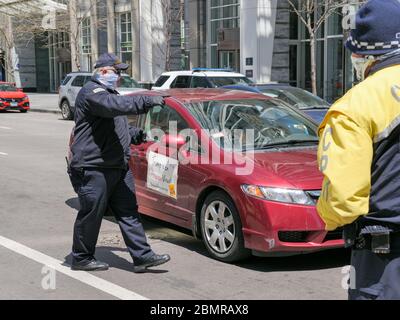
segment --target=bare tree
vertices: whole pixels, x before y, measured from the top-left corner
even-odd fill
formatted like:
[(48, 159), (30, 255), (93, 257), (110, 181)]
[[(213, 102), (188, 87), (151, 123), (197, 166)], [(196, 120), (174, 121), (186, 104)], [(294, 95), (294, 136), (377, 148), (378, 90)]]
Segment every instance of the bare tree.
[[(64, 32), (69, 34), (70, 42), (71, 57), (74, 65), (76, 66), (77, 71), (81, 71), (81, 65), (80, 58), (83, 54), (82, 49), (82, 35), (81, 33), (83, 24), (89, 21), (90, 28), (95, 30), (107, 27), (107, 19), (98, 17), (94, 14), (97, 10), (101, 10), (105, 8), (105, 3), (101, 0), (90, 0), (83, 1), (73, 0), (69, 0), (67, 12), (60, 12), (57, 16), (57, 32)], [(95, 51), (95, 48), (91, 49)]]
[(287, 0), (291, 8), (297, 15), (299, 19), (305, 27), (310, 37), (311, 75), (312, 92), (317, 95), (317, 75), (316, 52), (317, 36), (318, 32), (331, 15), (336, 14), (341, 14), (342, 10), (341, 10), (344, 6), (353, 5), (357, 5), (366, 1), (352, 0)]
[(164, 71), (170, 71), (172, 67), (172, 60), (176, 53), (173, 50), (174, 47), (179, 47), (180, 51), (180, 44), (174, 46), (174, 41), (180, 41), (181, 23), (183, 18), (184, 8), (184, 0), (161, 0), (160, 3), (162, 16), (159, 19), (157, 27), (162, 36), (162, 41), (156, 42), (157, 48), (161, 55), (164, 62)]

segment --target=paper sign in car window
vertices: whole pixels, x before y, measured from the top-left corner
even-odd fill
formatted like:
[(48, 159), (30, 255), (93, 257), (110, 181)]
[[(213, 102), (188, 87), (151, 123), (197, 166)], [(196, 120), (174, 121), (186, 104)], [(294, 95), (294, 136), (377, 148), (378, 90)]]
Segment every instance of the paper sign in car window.
[(146, 186), (150, 189), (172, 198), (177, 199), (177, 190), (178, 168), (178, 164), (179, 164), (177, 160), (154, 152), (150, 152), (148, 158), (148, 163), (147, 182)]

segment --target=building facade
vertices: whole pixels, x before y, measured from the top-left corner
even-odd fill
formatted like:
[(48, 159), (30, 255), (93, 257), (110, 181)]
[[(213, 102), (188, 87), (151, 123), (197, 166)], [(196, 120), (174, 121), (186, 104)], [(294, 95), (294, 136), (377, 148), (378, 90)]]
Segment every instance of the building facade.
[[(55, 92), (66, 74), (72, 71), (92, 71), (93, 64), (102, 52), (115, 52), (122, 60), (131, 66), (127, 72), (140, 82), (153, 82), (164, 71), (198, 67), (229, 68), (239, 71), (258, 83), (281, 82), (311, 90), (311, 65), (309, 36), (305, 27), (286, 0), (72, 0), (58, 0), (59, 3), (68, 4), (68, 12), (59, 16), (55, 30), (43, 30), (42, 34), (27, 37), (15, 36), (15, 45), (18, 58), (18, 70), (22, 86), (28, 91)], [(340, 14), (334, 14), (324, 23), (317, 36), (317, 82), (318, 94), (329, 101), (334, 101), (353, 85), (353, 72), (349, 54), (343, 47), (344, 35)], [(9, 78), (3, 69), (5, 52), (0, 40), (0, 79)], [(12, 25), (17, 28), (21, 22), (11, 17)]]
[[(308, 34), (305, 27), (294, 11), (290, 9), (288, 1), (284, 0), (189, 0), (185, 2), (186, 26), (185, 30), (186, 44), (186, 49), (190, 58), (190, 67), (231, 68), (246, 75), (257, 83), (282, 82), (311, 90), (311, 72), (310, 43)], [(317, 39), (317, 80), (318, 94), (329, 101), (333, 101), (344, 94), (353, 84), (353, 70), (351, 64), (350, 55), (343, 47), (344, 35), (342, 27), (342, 18), (339, 13), (331, 16), (319, 31)], [(317, 12), (314, 18), (318, 18)]]
[[(108, 52), (115, 52), (122, 61), (129, 64), (130, 68), (127, 72), (138, 81), (145, 82), (152, 82), (162, 71), (182, 69), (182, 59), (181, 24), (183, 14), (183, 2), (179, 0), (164, 1), (157, 0), (57, 0), (68, 5), (68, 12), (58, 12), (57, 18), (56, 29), (43, 29), (41, 33), (33, 36), (29, 31), (29, 42), (21, 36), (15, 37), (15, 48), (19, 60), (18, 71), (22, 86), (26, 91), (55, 92), (66, 74), (72, 71), (93, 71), (93, 64), (101, 53)], [(14, 32), (21, 29), (17, 26), (22, 23), (14, 17), (5, 17), (11, 19)], [(0, 73), (2, 78), (13, 79), (1, 69)], [(0, 60), (2, 57), (2, 52), (0, 47)]]

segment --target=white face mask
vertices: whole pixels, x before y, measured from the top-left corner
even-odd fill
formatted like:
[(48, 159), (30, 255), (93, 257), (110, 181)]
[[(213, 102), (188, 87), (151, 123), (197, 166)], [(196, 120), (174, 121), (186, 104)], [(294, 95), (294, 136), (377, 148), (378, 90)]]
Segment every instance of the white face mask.
[(351, 60), (354, 68), (356, 71), (357, 78), (360, 82), (361, 81), (365, 80), (365, 74), (367, 70), (375, 61), (375, 57), (373, 56), (357, 57), (351, 56)]

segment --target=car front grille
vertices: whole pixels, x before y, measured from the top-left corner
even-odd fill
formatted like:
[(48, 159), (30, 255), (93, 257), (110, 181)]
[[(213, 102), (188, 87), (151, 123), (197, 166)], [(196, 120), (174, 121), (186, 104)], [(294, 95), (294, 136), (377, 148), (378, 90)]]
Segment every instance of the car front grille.
[(308, 232), (304, 231), (279, 231), (278, 234), (279, 240), (283, 242), (306, 242), (306, 237), (307, 239)]
[(343, 228), (339, 228), (333, 231), (329, 231), (325, 237), (324, 239), (324, 243), (326, 241), (335, 240), (339, 240), (343, 239)]
[(18, 99), (10, 98), (9, 98), (5, 98), (1, 99), (2, 101), (9, 102), (20, 102), (24, 100), (19, 98)]

